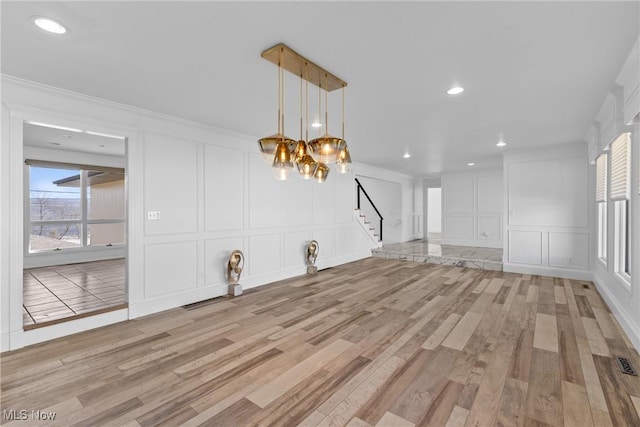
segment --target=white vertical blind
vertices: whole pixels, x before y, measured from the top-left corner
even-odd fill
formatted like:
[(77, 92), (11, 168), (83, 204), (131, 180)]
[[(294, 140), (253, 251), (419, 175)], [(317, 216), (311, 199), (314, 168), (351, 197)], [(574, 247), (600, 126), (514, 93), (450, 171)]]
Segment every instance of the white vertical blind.
[(601, 154), (596, 161), (596, 202), (602, 202), (606, 201), (607, 174), (607, 154)]
[(630, 193), (630, 133), (626, 132), (619, 135), (611, 144), (611, 172), (610, 195), (611, 200), (622, 200), (629, 199)]

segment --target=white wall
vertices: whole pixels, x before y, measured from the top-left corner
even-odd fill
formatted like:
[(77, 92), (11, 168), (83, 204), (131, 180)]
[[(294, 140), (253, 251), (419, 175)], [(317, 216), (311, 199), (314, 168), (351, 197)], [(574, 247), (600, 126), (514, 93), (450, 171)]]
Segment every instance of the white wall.
[[(10, 312), (8, 303), (10, 300), (10, 277), (9, 273), (11, 242), (10, 223), (10, 204), (3, 201), (0, 205), (0, 352), (9, 348), (9, 326)], [(10, 169), (10, 150), (11, 144), (9, 128), (10, 112), (3, 103), (1, 110), (1, 118), (2, 122), (1, 131), (0, 156), (0, 193), (5, 201), (10, 197), (11, 170)]]
[[(597, 255), (596, 239), (590, 250), (590, 257), (593, 269), (593, 279), (601, 294), (636, 348), (640, 350), (640, 194), (640, 100), (640, 38), (632, 49), (616, 80), (617, 84), (606, 97), (593, 125), (586, 137), (589, 148), (590, 160), (594, 160), (610, 142), (622, 132), (631, 131), (631, 177), (630, 222), (631, 278), (630, 283), (624, 280), (614, 271), (613, 254), (614, 219), (612, 202), (608, 203), (607, 249), (608, 259), (606, 264), (601, 261)], [(597, 206), (594, 199), (594, 191), (589, 192), (589, 211), (593, 218), (597, 218)], [(590, 168), (590, 189), (595, 188), (595, 166)], [(597, 236), (597, 221), (592, 221), (590, 231), (593, 236)]]
[(428, 188), (427, 191), (428, 196), (427, 211), (427, 215), (428, 233), (442, 233), (442, 193), (441, 188)]
[(475, 171), (442, 174), (442, 244), (453, 245), (502, 248), (502, 205), (503, 199), (502, 170), (479, 170)]
[(586, 279), (590, 279), (589, 249), (592, 245), (589, 230), (590, 223), (588, 198), (589, 190), (588, 164), (586, 147), (582, 144), (568, 144), (519, 152), (504, 153), (505, 218), (504, 271)]
[[(333, 172), (324, 184), (293, 179), (285, 182), (274, 182), (269, 166), (260, 158), (255, 137), (236, 133), (11, 78), (4, 78), (2, 99), (11, 112), (3, 111), (3, 127), (0, 163), (2, 167), (2, 200), (10, 200), (9, 229), (18, 230), (2, 241), (1, 267), (2, 281), (2, 350), (18, 348), (39, 341), (101, 325), (95, 317), (28, 332), (22, 332), (22, 275), (23, 261), (22, 120), (40, 121), (125, 136), (128, 140), (127, 173), (128, 201), (128, 279), (129, 307), (125, 317), (133, 318), (201, 300), (226, 294), (227, 287), (223, 274), (226, 258), (233, 249), (242, 249), (247, 259), (241, 280), (245, 289), (306, 273), (303, 249), (308, 240), (315, 239), (321, 244), (318, 265), (320, 269), (370, 256), (369, 240), (353, 218), (354, 175)], [(2, 238), (7, 235), (6, 203), (2, 207)], [(160, 220), (147, 220), (147, 211), (160, 211)]]
[[(362, 164), (354, 164), (353, 168), (357, 177), (384, 218), (383, 223), (383, 243), (403, 242), (423, 238), (423, 218), (424, 212), (423, 203), (423, 184), (421, 179)], [(361, 207), (368, 221), (378, 230), (378, 215), (370, 208), (365, 196), (361, 194)]]

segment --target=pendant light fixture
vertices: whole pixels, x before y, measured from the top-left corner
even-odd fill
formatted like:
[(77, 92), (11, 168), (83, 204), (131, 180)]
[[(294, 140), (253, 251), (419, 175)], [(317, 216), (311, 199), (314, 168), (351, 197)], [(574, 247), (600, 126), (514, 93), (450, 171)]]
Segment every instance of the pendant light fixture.
[(351, 159), (347, 144), (344, 138), (345, 124), (344, 116), (345, 112), (344, 101), (344, 84), (342, 87), (342, 140), (344, 141), (344, 145), (340, 150), (337, 155), (336, 164), (336, 169), (341, 173), (347, 173), (350, 169), (351, 163)]
[[(329, 72), (303, 57), (285, 45), (280, 43), (262, 52), (261, 56), (278, 66), (278, 128), (276, 134), (260, 139), (258, 143), (260, 150), (265, 158), (272, 163), (274, 177), (278, 180), (286, 180), (295, 164), (298, 171), (303, 179), (314, 179), (322, 184), (327, 178), (330, 170), (329, 163), (335, 163), (338, 171), (342, 173), (348, 172), (351, 164), (351, 157), (344, 138), (344, 94), (345, 82)], [(284, 135), (284, 69), (300, 76), (301, 81), (300, 90), (300, 138), (297, 142)], [(318, 99), (319, 104), (318, 113), (322, 114), (322, 91), (324, 88), (324, 123), (325, 133), (309, 142), (309, 107), (308, 82), (318, 85), (319, 94)], [(331, 136), (328, 132), (328, 92), (342, 88), (342, 138)], [(302, 81), (303, 77), (306, 82), (305, 96), (306, 110), (306, 131), (304, 140), (302, 135), (303, 123), (302, 98), (303, 94)]]
[(308, 62), (305, 60), (305, 81), (306, 79), (305, 92), (306, 116), (305, 122), (306, 126), (305, 129), (305, 140), (302, 139), (302, 73), (301, 76), (300, 105), (301, 118), (300, 119), (300, 141), (298, 142), (298, 146), (296, 150), (296, 165), (301, 177), (306, 180), (313, 178), (318, 168), (318, 163), (308, 152), (308, 147), (306, 142), (308, 139), (308, 128), (309, 124), (308, 115)]
[(337, 159), (338, 152), (343, 148), (345, 143), (344, 139), (339, 138), (332, 136), (328, 133), (328, 97), (327, 82), (328, 74), (324, 73), (324, 85), (319, 81), (319, 89), (324, 87), (325, 95), (324, 111), (325, 121), (324, 126), (325, 134), (310, 141), (309, 145), (320, 162), (325, 163), (335, 162)]
[(279, 143), (283, 143), (287, 145), (288, 148), (291, 152), (295, 147), (296, 141), (284, 135), (284, 102), (283, 98), (284, 88), (284, 84), (283, 77), (284, 73), (283, 69), (284, 47), (281, 47), (278, 52), (278, 58), (277, 62), (278, 68), (278, 116), (277, 133), (260, 139), (258, 141), (258, 145), (265, 161), (271, 163), (275, 161), (274, 155), (275, 156)]

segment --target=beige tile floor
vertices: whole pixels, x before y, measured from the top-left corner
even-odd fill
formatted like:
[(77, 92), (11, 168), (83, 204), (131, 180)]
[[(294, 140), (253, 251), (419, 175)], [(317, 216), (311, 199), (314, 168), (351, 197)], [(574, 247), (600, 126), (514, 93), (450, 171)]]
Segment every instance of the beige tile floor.
[(379, 249), (376, 249), (372, 251), (374, 257), (390, 259), (398, 259), (419, 262), (448, 265), (502, 271), (502, 249), (461, 246), (444, 245), (440, 244), (440, 240), (438, 235), (430, 235), (428, 239), (423, 239), (400, 243), (388, 244)]
[(125, 264), (124, 259), (111, 260), (27, 269), (23, 271), (23, 325), (28, 326), (65, 319), (122, 305), (126, 303), (125, 274)]

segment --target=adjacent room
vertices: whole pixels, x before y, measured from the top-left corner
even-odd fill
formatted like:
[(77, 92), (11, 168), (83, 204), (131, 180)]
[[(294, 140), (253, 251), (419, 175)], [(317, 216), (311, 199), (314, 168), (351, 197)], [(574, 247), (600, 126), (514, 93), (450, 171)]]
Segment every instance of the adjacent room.
[(112, 2), (15, 1), (1, 3), (0, 280), (0, 424), (72, 426), (293, 426), (639, 426), (640, 420), (640, 7), (639, 1), (505, 2), (144, 1)]

